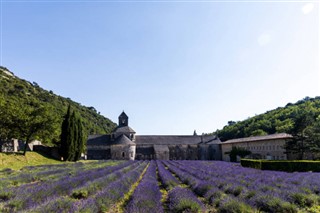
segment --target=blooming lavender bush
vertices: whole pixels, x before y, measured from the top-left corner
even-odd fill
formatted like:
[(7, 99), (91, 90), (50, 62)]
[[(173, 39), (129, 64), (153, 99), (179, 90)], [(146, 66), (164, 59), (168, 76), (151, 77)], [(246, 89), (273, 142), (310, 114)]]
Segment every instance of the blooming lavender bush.
[(71, 197), (78, 199), (86, 198), (91, 195), (95, 194), (106, 187), (111, 183), (116, 180), (120, 179), (123, 175), (130, 171), (134, 170), (138, 168), (140, 164), (137, 162), (135, 163), (130, 165), (124, 164), (119, 165), (115, 167), (114, 166), (113, 172), (104, 175), (96, 179), (92, 180), (89, 181), (84, 184), (74, 188), (71, 193)]
[(130, 201), (126, 207), (125, 212), (130, 213), (144, 212), (145, 213), (161, 213), (163, 212), (163, 208), (161, 203), (161, 199), (162, 195), (159, 188), (156, 173), (156, 165), (155, 161), (151, 161), (149, 166), (143, 178), (135, 190), (132, 196)]
[[(108, 212), (120, 209), (126, 212), (193, 212), (205, 211), (222, 212), (320, 212), (320, 173), (313, 172), (291, 173), (272, 171), (264, 171), (241, 167), (239, 164), (215, 161), (151, 161), (147, 170), (132, 195), (128, 193), (140, 178), (149, 162), (145, 161), (97, 161), (95, 162), (39, 166), (26, 168), (21, 171), (2, 171), (0, 181), (0, 212), (99, 212)], [(160, 201), (162, 197), (167, 199), (163, 209)]]
[(132, 185), (136, 182), (137, 182), (143, 171), (147, 165), (147, 162), (143, 162), (138, 168), (127, 173), (121, 178), (119, 180), (115, 181), (110, 184), (104, 189), (95, 195), (94, 197), (96, 201), (97, 206), (99, 210), (98, 212), (106, 212), (117, 202), (122, 198), (123, 198), (126, 193), (128, 193)]
[(18, 187), (12, 187), (6, 190), (12, 195), (4, 202), (5, 209), (11, 209), (11, 211), (17, 211), (23, 209), (28, 209), (33, 208), (45, 202), (49, 199), (54, 197), (68, 195), (75, 188), (79, 186), (84, 184), (89, 181), (111, 173), (133, 163), (129, 161), (124, 163), (117, 166), (112, 166), (108, 167), (89, 170), (84, 171), (78, 175), (75, 176), (71, 175), (61, 176), (58, 180), (51, 182), (38, 182), (34, 184), (26, 185), (22, 185)]
[(172, 174), (172, 173), (167, 170), (163, 164), (159, 161), (157, 161), (158, 174), (161, 181), (161, 182), (166, 189), (169, 190), (178, 185), (178, 181)]
[(172, 212), (182, 213), (183, 212), (200, 212), (204, 211), (205, 207), (203, 203), (201, 203), (191, 190), (177, 186), (168, 193), (168, 197), (169, 209)]
[(206, 198), (208, 202), (214, 205), (221, 205), (226, 195), (232, 199), (236, 199), (243, 203), (259, 210), (270, 212), (296, 212), (297, 209), (307, 209), (320, 204), (320, 173), (292, 173), (269, 171), (264, 171), (240, 167), (239, 164), (234, 164), (225, 162), (191, 161), (174, 161), (170, 163), (172, 171), (176, 173), (179, 177), (183, 174), (185, 176), (191, 175), (198, 180), (198, 184), (189, 183), (190, 186), (197, 194)]
[(130, 189), (129, 185), (133, 183), (132, 181), (136, 180), (137, 176), (139, 176), (146, 165), (146, 163), (136, 163), (132, 165), (137, 165), (139, 166), (132, 167), (129, 173), (125, 173), (118, 179), (108, 183), (108, 185), (100, 191), (97, 191), (95, 195), (93, 195), (88, 198), (83, 197), (83, 199), (73, 199), (70, 197), (60, 196), (54, 197), (46, 202), (27, 211), (32, 212), (42, 213), (47, 212), (98, 212), (104, 212), (109, 210), (110, 206), (123, 197), (126, 192)]

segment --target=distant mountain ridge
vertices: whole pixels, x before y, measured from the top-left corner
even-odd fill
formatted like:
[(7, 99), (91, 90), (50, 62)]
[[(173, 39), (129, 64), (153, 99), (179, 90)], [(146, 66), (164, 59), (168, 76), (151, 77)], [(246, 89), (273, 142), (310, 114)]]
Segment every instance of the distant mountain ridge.
[(281, 133), (288, 133), (294, 135), (304, 134), (312, 132), (318, 131), (320, 123), (320, 97), (318, 96), (314, 98), (307, 97), (293, 104), (289, 103), (284, 107), (278, 107), (278, 108), (256, 116), (247, 119), (242, 121), (229, 121), (227, 125), (222, 128), (222, 129), (215, 132), (222, 141), (253, 136), (258, 136), (270, 134)]
[[(109, 119), (99, 114), (94, 107), (87, 107), (80, 104), (68, 98), (63, 97), (55, 94), (51, 91), (48, 91), (42, 88), (35, 82), (32, 83), (16, 76), (11, 71), (4, 67), (0, 66), (0, 101), (4, 101), (1, 103), (7, 103), (18, 101), (23, 103), (31, 99), (44, 104), (49, 105), (53, 110), (49, 113), (51, 113), (57, 118), (57, 122), (55, 130), (52, 134), (54, 134), (52, 138), (48, 139), (47, 143), (50, 144), (56, 143), (59, 139), (61, 125), (63, 117), (66, 114), (67, 108), (70, 104), (73, 109), (79, 113), (82, 118), (83, 123), (84, 127), (88, 134), (110, 134), (117, 125)], [(6, 131), (5, 129), (1, 131), (3, 132)], [(1, 113), (7, 113), (5, 112), (0, 112)]]

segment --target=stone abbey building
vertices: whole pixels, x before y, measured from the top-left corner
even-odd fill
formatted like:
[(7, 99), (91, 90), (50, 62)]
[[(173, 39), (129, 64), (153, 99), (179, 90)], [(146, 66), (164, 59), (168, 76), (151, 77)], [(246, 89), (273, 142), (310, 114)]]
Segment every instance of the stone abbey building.
[(219, 160), (230, 161), (229, 154), (233, 147), (243, 148), (251, 152), (250, 158), (276, 160), (296, 159), (295, 155), (290, 155), (285, 148), (286, 142), (292, 139), (291, 135), (284, 133), (280, 133), (271, 135), (250, 137), (221, 142), (215, 135), (192, 135), (188, 136), (182, 135), (173, 135), (169, 136), (159, 135), (136, 135), (136, 133), (128, 124), (128, 117), (123, 111), (119, 118), (119, 126), (109, 135), (90, 135), (87, 142), (87, 159), (103, 159), (126, 160), (149, 160), (153, 159), (164, 160)]
[(136, 133), (128, 124), (128, 117), (123, 111), (119, 117), (119, 123), (117, 128), (109, 135), (90, 135), (87, 142), (87, 159), (103, 159), (126, 160), (149, 160), (153, 159), (164, 160), (222, 160), (221, 145), (220, 139), (213, 135), (201, 135), (203, 136), (193, 135), (188, 136), (182, 135), (172, 135), (168, 136), (162, 135), (136, 135)]

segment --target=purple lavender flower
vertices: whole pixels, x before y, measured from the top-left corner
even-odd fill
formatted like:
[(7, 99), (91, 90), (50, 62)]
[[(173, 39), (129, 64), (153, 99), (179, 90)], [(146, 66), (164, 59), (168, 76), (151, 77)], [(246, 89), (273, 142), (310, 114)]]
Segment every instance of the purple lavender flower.
[(171, 172), (168, 171), (160, 161), (156, 161), (158, 170), (158, 174), (161, 181), (161, 182), (166, 189), (169, 190), (178, 185), (178, 180), (173, 176)]
[(156, 165), (154, 161), (151, 161), (149, 166), (143, 178), (135, 190), (132, 196), (130, 201), (126, 207), (126, 208), (125, 212), (130, 213), (142, 212), (149, 213), (161, 213), (163, 212), (163, 208), (161, 203), (161, 199), (162, 195), (160, 191), (160, 189), (158, 185), (156, 173)]
[(168, 193), (168, 198), (169, 208), (170, 212), (201, 212), (205, 210), (205, 208), (204, 204), (200, 201), (198, 199), (191, 190), (177, 186)]

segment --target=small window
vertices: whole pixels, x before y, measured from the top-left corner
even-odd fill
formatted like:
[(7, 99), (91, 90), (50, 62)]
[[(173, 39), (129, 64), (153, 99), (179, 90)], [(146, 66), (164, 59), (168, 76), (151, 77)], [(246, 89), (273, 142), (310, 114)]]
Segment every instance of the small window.
[(122, 157), (125, 157), (125, 152), (122, 152)]

